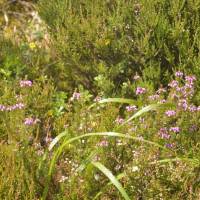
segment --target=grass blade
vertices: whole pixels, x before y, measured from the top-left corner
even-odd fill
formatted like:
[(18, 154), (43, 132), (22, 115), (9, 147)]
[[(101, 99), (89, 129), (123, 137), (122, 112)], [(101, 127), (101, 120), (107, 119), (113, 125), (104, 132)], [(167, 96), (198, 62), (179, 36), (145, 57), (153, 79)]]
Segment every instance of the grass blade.
[(124, 198), (126, 200), (131, 200), (125, 190), (121, 184), (117, 179), (112, 173), (109, 169), (107, 169), (104, 165), (99, 162), (92, 162), (93, 165), (101, 171), (104, 175), (108, 177), (109, 180), (110, 178), (111, 183), (115, 186)]
[[(125, 177), (125, 173), (120, 173), (122, 174), (117, 175), (116, 179), (117, 177), (117, 180), (123, 179), (121, 178)], [(102, 194), (104, 193), (101, 191), (97, 193), (96, 196), (92, 199), (95, 200)], [(107, 184), (106, 185), (104, 188), (107, 188), (110, 184), (111, 186), (112, 182), (110, 182)]]

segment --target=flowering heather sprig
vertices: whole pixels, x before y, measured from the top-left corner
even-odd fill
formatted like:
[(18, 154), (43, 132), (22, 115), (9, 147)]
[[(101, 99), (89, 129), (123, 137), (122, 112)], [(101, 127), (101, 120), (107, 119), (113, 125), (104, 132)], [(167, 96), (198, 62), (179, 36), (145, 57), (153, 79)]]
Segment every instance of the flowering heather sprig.
[(126, 106), (126, 110), (129, 112), (136, 111), (137, 110), (137, 106), (133, 105), (129, 106)]
[(22, 103), (16, 103), (15, 105), (9, 106), (0, 105), (0, 111), (9, 111), (20, 110), (24, 108), (26, 106)]
[(25, 118), (24, 123), (25, 125), (30, 126), (34, 125), (38, 122), (40, 122), (40, 120), (39, 119), (35, 119), (31, 117), (27, 118)]
[(168, 91), (164, 88), (159, 88), (157, 91), (158, 94), (164, 93)]
[(124, 119), (118, 116), (116, 120), (114, 121), (118, 124), (122, 124), (124, 121)]
[(189, 84), (193, 84), (194, 81), (196, 81), (196, 77), (192, 75), (193, 76), (186, 76), (185, 78), (186, 82), (191, 83)]
[(141, 87), (137, 87), (136, 89), (136, 93), (135, 91), (136, 95), (138, 95), (146, 93), (146, 89)]
[(71, 98), (72, 102), (74, 100), (79, 100), (81, 96), (81, 93), (75, 92), (74, 92)]
[(102, 147), (107, 147), (109, 144), (107, 140), (103, 140), (101, 141), (96, 145)]
[(157, 94), (153, 95), (152, 95), (148, 97), (150, 100), (155, 100), (159, 99), (160, 96)]
[(190, 112), (194, 112), (197, 111), (197, 107), (194, 105), (190, 105), (188, 109), (189, 109)]
[(179, 133), (180, 132), (180, 128), (178, 127), (171, 127), (170, 126), (169, 131), (176, 133)]
[(32, 81), (28, 80), (23, 80), (21, 81), (20, 82), (20, 87), (31, 87), (32, 85)]
[(164, 145), (168, 148), (173, 148), (174, 146), (174, 144), (168, 143)]
[(180, 99), (178, 103), (178, 106), (184, 109), (185, 110), (187, 110), (188, 106), (187, 100), (185, 99)]
[(171, 88), (175, 88), (178, 87), (179, 83), (177, 82), (179, 81), (173, 80), (167, 85), (170, 86)]
[(159, 136), (163, 139), (170, 139), (171, 136), (168, 134), (167, 128), (160, 128), (159, 132), (158, 133)]
[(169, 110), (164, 113), (169, 117), (174, 116), (176, 115), (176, 111), (172, 110)]
[(96, 96), (94, 100), (94, 102), (98, 102), (102, 100), (102, 97), (98, 96)]
[(135, 80), (141, 79), (140, 78), (140, 76), (136, 74), (133, 78)]
[(176, 73), (175, 71), (175, 76), (178, 77), (182, 77), (183, 76), (183, 72), (179, 71), (177, 71)]

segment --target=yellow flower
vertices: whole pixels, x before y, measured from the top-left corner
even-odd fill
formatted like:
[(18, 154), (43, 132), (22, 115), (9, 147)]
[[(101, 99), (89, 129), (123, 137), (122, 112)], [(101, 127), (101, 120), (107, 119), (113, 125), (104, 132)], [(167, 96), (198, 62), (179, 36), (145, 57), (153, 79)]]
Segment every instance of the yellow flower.
[(105, 43), (106, 46), (110, 44), (110, 40), (108, 38), (107, 40), (106, 38)]
[(33, 42), (29, 43), (30, 50), (31, 49), (32, 49), (36, 48), (36, 44)]

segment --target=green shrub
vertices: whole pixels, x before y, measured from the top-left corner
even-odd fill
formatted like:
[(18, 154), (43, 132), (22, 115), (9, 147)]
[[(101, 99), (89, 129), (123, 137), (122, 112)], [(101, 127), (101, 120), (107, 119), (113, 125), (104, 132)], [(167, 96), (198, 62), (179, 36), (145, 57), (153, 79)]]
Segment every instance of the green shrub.
[(102, 91), (107, 95), (113, 92), (120, 93), (122, 84), (132, 80), (135, 73), (143, 74), (144, 81), (152, 83), (154, 87), (159, 87), (159, 84), (166, 84), (170, 77), (169, 75), (177, 68), (187, 72), (194, 73), (199, 76), (199, 39), (200, 35), (199, 28), (200, 9), (198, 0), (192, 1), (186, 1), (180, 0), (176, 1), (144, 0), (140, 1), (130, 0), (111, 0), (103, 1), (61, 0), (57, 1), (51, 0), (40, 0), (38, 6), (39, 13), (46, 23), (51, 37), (52, 47), (52, 51), (56, 59), (60, 63), (52, 70), (56, 75), (55, 79), (63, 82), (62, 87), (69, 89), (80, 84), (94, 92)]

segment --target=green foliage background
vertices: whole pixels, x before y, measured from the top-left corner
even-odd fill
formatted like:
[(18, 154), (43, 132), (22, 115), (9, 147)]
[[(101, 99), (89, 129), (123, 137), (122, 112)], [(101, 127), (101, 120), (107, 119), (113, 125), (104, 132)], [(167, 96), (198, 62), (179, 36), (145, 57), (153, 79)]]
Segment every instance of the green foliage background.
[(133, 0), (110, 0), (102, 1), (98, 0), (94, 1), (86, 0), (61, 0), (57, 1), (51, 0), (39, 0), (38, 9), (41, 16), (47, 24), (52, 40), (52, 51), (59, 64), (53, 67), (53, 73), (59, 81), (63, 80), (64, 88), (72, 88), (78, 84), (82, 84), (86, 88), (95, 92), (99, 90), (109, 94), (116, 91), (119, 93), (123, 83), (131, 80), (136, 72), (143, 75), (144, 81), (150, 82), (157, 88), (161, 83), (165, 84), (171, 73), (176, 69), (180, 69), (187, 72), (194, 73), (198, 76), (200, 75), (199, 61), (200, 35), (200, 4), (199, 0), (174, 0), (170, 1), (166, 0), (143, 0), (139, 1)]

